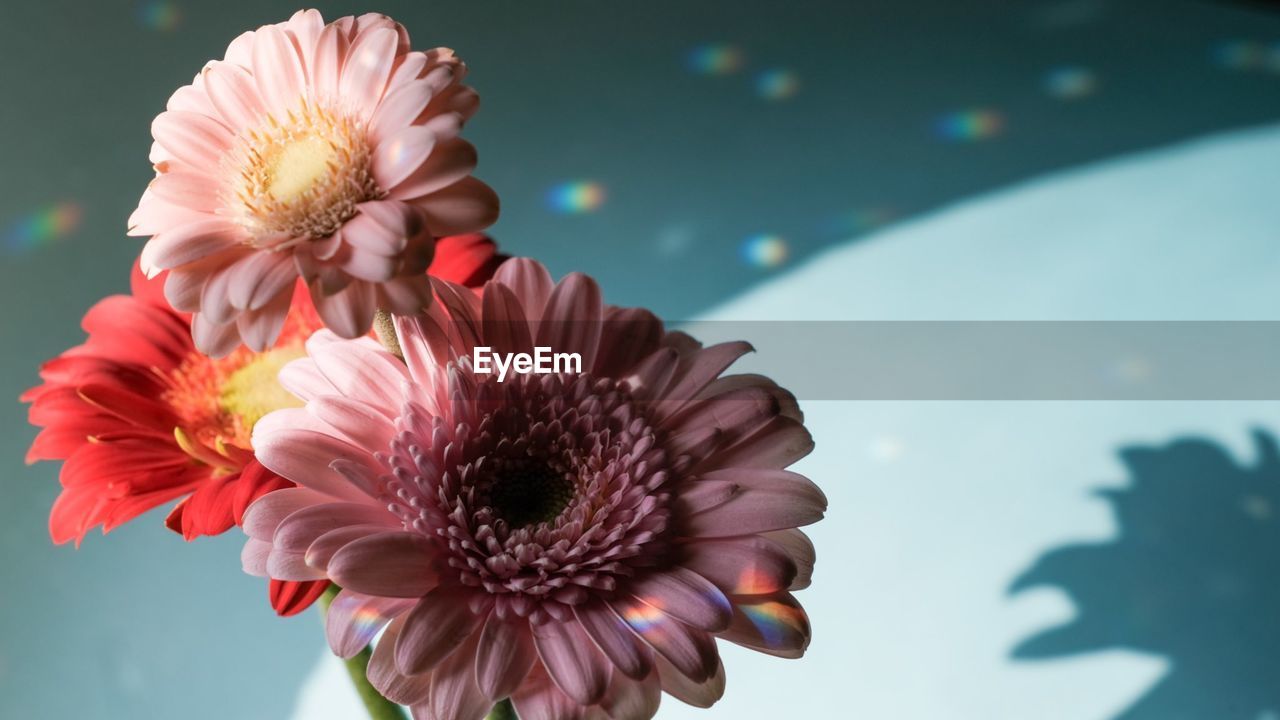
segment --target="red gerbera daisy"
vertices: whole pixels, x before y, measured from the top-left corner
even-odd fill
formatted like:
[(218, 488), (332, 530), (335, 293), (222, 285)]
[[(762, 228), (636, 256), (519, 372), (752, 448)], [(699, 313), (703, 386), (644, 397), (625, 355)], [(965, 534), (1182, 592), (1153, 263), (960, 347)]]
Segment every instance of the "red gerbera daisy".
[[(302, 343), (322, 324), (305, 293), (297, 294), (275, 347), (259, 354), (242, 347), (223, 358), (213, 359), (198, 352), (191, 339), (190, 316), (173, 310), (164, 298), (162, 277), (148, 281), (135, 265), (130, 294), (107, 297), (89, 310), (81, 323), (88, 335), (86, 342), (59, 355), (40, 369), (42, 384), (22, 394), (21, 401), (31, 403), (29, 421), (42, 428), (27, 455), (27, 461), (62, 460), (62, 490), (50, 513), (50, 532), (55, 543), (80, 542), (93, 527), (101, 526), (104, 533), (164, 503), (178, 499), (165, 524), (189, 540), (201, 535), (217, 535), (240, 523), (246, 506), (266, 492), (293, 486), (255, 461), (249, 435), (258, 419), (273, 410), (302, 404), (279, 385), (275, 374), (286, 362), (306, 355)], [(469, 285), (484, 283), (501, 260), (490, 239), (479, 234), (440, 239), (429, 274)], [(271, 604), (283, 615), (298, 613), (318, 598), (328, 584), (271, 581)]]

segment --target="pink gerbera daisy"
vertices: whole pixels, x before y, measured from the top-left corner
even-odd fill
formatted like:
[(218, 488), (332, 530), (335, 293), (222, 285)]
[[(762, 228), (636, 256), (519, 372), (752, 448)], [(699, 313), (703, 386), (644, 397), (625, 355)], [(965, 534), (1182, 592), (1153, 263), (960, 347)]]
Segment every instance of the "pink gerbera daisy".
[(199, 350), (221, 357), (243, 342), (256, 351), (271, 346), (281, 330), (298, 276), (304, 278), (323, 323), (344, 338), (366, 334), (376, 309), (412, 315), (430, 301), (432, 290), (424, 274), (437, 237), (482, 229), (496, 218), (498, 202), (491, 189), (469, 175), (476, 164), (475, 150), (458, 133), (479, 104), (475, 92), (461, 84), (466, 66), (449, 50), (411, 51), (406, 29), (383, 15), (347, 16), (325, 26), (318, 11), (300, 11), (288, 21), (243, 34), (231, 43), (223, 60), (210, 62), (190, 84), (177, 90), (154, 122), (151, 158), (157, 173), (130, 219), (130, 235), (150, 236), (141, 259), (147, 274), (170, 270), (164, 293), (176, 309), (193, 313), (192, 331)]
[[(704, 348), (685, 334), (668, 331), (649, 311), (604, 306), (595, 281), (575, 273), (554, 285), (543, 265), (521, 258), (502, 264), (480, 298), (448, 282), (435, 282), (437, 301), (421, 316), (395, 319), (403, 360), (367, 338), (348, 342), (321, 331), (307, 342), (308, 357), (285, 366), (279, 380), (307, 404), (269, 414), (255, 428), (254, 445), (263, 464), (300, 486), (267, 494), (247, 510), (246, 570), (293, 580), (331, 580), (342, 587), (327, 620), (328, 639), (335, 653), (351, 658), (385, 627), (368, 667), (369, 681), (390, 699), (413, 706), (415, 717), (478, 720), (497, 702), (509, 697), (523, 719), (651, 718), (663, 691), (694, 705), (709, 706), (722, 695), (725, 679), (716, 639), (784, 657), (800, 657), (810, 641), (810, 623), (791, 591), (808, 586), (814, 547), (798, 528), (822, 518), (827, 500), (811, 480), (783, 469), (811, 451), (812, 441), (792, 395), (760, 375), (720, 375), (750, 347), (738, 342)], [(471, 354), (478, 344), (500, 352), (533, 352), (535, 345), (581, 356), (583, 373), (495, 375), (474, 372)]]

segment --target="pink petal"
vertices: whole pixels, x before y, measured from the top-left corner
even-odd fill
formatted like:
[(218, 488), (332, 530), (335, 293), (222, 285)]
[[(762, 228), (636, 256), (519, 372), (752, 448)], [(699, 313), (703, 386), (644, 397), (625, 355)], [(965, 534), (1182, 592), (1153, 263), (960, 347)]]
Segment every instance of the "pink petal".
[(233, 306), (240, 309), (257, 310), (276, 298), (285, 290), (292, 291), (297, 278), (296, 270), (289, 254), (268, 252), (258, 252), (236, 265), (236, 271), (231, 279), (228, 291), (228, 299)]
[(475, 670), (480, 632), (476, 632), (432, 672), (431, 688), (429, 698), (430, 718), (449, 718), (453, 720), (484, 720), (494, 703), (481, 692), (477, 684)]
[[(395, 276), (401, 263), (399, 258), (389, 257), (351, 247), (339, 264), (342, 271), (359, 281), (372, 284), (375, 289), (377, 285), (390, 280)], [(372, 303), (376, 309), (376, 292)]]
[(519, 720), (585, 720), (586, 709), (568, 697), (550, 679), (544, 679), (540, 682), (527, 682), (511, 697)]
[(479, 689), (490, 699), (496, 701), (511, 695), (524, 680), (537, 657), (526, 620), (520, 619), (503, 620), (495, 613), (491, 613), (482, 631), (476, 658), (475, 672)]
[(408, 600), (370, 596), (347, 589), (342, 589), (333, 601), (326, 616), (326, 634), (330, 647), (336, 655), (345, 659), (353, 657), (370, 644), (378, 632), (394, 618), (411, 608), (414, 603)]
[(389, 136), (412, 124), (426, 107), (432, 96), (432, 84), (425, 79), (408, 81), (389, 91), (383, 99), (375, 113), (370, 124), (370, 135), (378, 145), (383, 144)]
[(219, 253), (240, 248), (244, 232), (224, 219), (209, 217), (198, 221), (181, 224), (156, 234), (144, 247), (140, 261), (144, 270), (174, 269)]
[(472, 612), (465, 598), (458, 593), (438, 588), (425, 595), (405, 618), (404, 630), (396, 642), (394, 657), (396, 666), (403, 674), (414, 675), (430, 671), (461, 645), (477, 627), (481, 619)]
[(287, 551), (304, 553), (321, 536), (335, 529), (358, 525), (380, 525), (384, 531), (399, 525), (396, 518), (383, 506), (370, 503), (328, 502), (301, 508), (281, 519), (272, 537), (272, 543), (276, 548)]
[(498, 196), (487, 185), (473, 177), (467, 177), (447, 188), (415, 200), (413, 204), (422, 209), (426, 215), (428, 228), (437, 237), (475, 232), (491, 225), (497, 218), (499, 210)]
[[(270, 542), (250, 538), (243, 547), (241, 555), (242, 568), (246, 574), (261, 577), (267, 577), (267, 563), (272, 547)], [(66, 497), (65, 493), (62, 497)]]
[(370, 111), (375, 108), (383, 93), (395, 59), (399, 38), (395, 30), (388, 28), (378, 28), (359, 35), (346, 57), (340, 84), (340, 95), (356, 107)]
[(301, 509), (329, 501), (324, 495), (305, 488), (294, 487), (275, 491), (260, 498), (250, 505), (243, 516), (243, 530), (251, 538), (270, 543), (279, 525), (285, 518)]
[[(427, 594), (437, 585), (437, 551), (430, 540), (415, 532), (391, 531), (359, 539), (338, 550), (328, 562), (327, 569), (332, 580), (340, 586), (373, 595), (403, 598), (417, 598)], [(423, 672), (426, 668), (412, 672)]]
[(506, 285), (490, 282), (485, 288), (482, 300), (483, 314), (482, 330), (485, 344), (491, 347), (494, 353), (533, 353), (533, 342), (531, 336), (529, 323), (526, 319), (523, 307), (519, 299)]
[(673, 567), (665, 570), (650, 572), (632, 581), (630, 590), (644, 602), (689, 625), (710, 632), (717, 632), (728, 627), (732, 614), (732, 609), (728, 600), (720, 590), (707, 579), (690, 570), (680, 567)]
[(316, 9), (298, 10), (287, 22), (286, 27), (289, 33), (295, 40), (302, 57), (304, 67), (309, 69), (313, 61), (316, 43), (325, 26), (322, 16)]
[(699, 470), (707, 470), (734, 467), (748, 467), (782, 469), (808, 455), (814, 447), (812, 436), (802, 423), (788, 417), (779, 416), (773, 419), (758, 431), (730, 446), (716, 452), (699, 465)]
[(211, 321), (202, 313), (192, 313), (192, 331), (193, 341), (197, 349), (202, 353), (214, 358), (224, 357), (241, 344), (238, 329), (235, 323), (218, 324)]
[(554, 286), (553, 280), (544, 265), (534, 260), (526, 258), (513, 258), (502, 263), (494, 274), (493, 281), (505, 285), (513, 291), (523, 304), (526, 316), (533, 321), (540, 320), (543, 316), (543, 310)]
[(648, 675), (652, 667), (652, 654), (636, 635), (633, 630), (602, 602), (575, 606), (575, 611), (578, 621), (604, 655), (611, 661), (621, 674), (638, 679)]
[(395, 201), (370, 201), (359, 204), (360, 213), (343, 227), (344, 240), (351, 245), (381, 255), (391, 257), (400, 256), (405, 252), (409, 239), (418, 235), (423, 229), (423, 219), (419, 211), (411, 205)]
[(593, 705), (602, 698), (608, 683), (608, 662), (599, 652), (576, 620), (566, 622), (550, 621), (533, 627), (533, 636), (538, 655), (554, 682), (572, 699), (581, 705)]
[(338, 25), (330, 24), (323, 29), (317, 41), (312, 63), (309, 69), (311, 80), (321, 99), (330, 100), (337, 98), (339, 94), (339, 85), (348, 42), (347, 38)]
[(318, 397), (307, 404), (307, 411), (334, 429), (345, 439), (360, 447), (371, 449), (389, 450), (396, 431), (393, 419), (382, 410), (361, 400), (337, 396)]
[(391, 191), (391, 197), (398, 199), (405, 199), (418, 196), (397, 191), (397, 187), (422, 167), (428, 159), (436, 145), (435, 135), (430, 129), (420, 126), (406, 126), (390, 134), (378, 144), (374, 151), (372, 159), (372, 171), (380, 187)]
[(205, 69), (204, 74), (206, 87), (210, 102), (217, 112), (228, 126), (237, 130), (254, 127), (265, 113), (252, 75), (242, 67), (231, 63), (214, 61)]
[(211, 213), (220, 207), (219, 188), (215, 179), (201, 172), (190, 170), (174, 170), (159, 175), (151, 181), (148, 189), (160, 199), (188, 209)]
[(366, 451), (327, 435), (310, 430), (282, 430), (266, 434), (255, 433), (253, 440), (256, 454), (260, 462), (270, 470), (298, 484), (332, 496), (357, 502), (365, 501), (367, 497), (329, 467), (334, 460), (341, 458), (363, 465), (376, 473), (377, 467)]
[(268, 576), (274, 579), (286, 581), (309, 581), (326, 579), (325, 573), (306, 564), (303, 553), (291, 553), (274, 547), (268, 556), (266, 568)]
[(151, 127), (154, 138), (180, 161), (196, 166), (216, 167), (233, 140), (232, 133), (221, 123), (207, 116), (193, 112), (169, 110), (155, 117)]
[(292, 40), (283, 30), (276, 26), (267, 25), (257, 31), (253, 48), (252, 63), (253, 75), (261, 96), (270, 110), (281, 114), (297, 105), (305, 85), (304, 69)]
[[(383, 184), (379, 176), (379, 186), (389, 189), (389, 197), (402, 200), (420, 198), (449, 187), (468, 177), (477, 165), (477, 154), (474, 147), (461, 137), (440, 141), (428, 127), (420, 129), (435, 141), (434, 147), (427, 149), (428, 154), (419, 155), (422, 145), (406, 147), (398, 165), (385, 164), (389, 177), (397, 177), (395, 183)], [(389, 138), (388, 154), (398, 149), (395, 144), (402, 133)], [(401, 174), (407, 167), (411, 172)]]
[(797, 576), (796, 564), (783, 546), (758, 534), (741, 537), (698, 541), (684, 546), (684, 557), (680, 564), (712, 582), (727, 594), (750, 595), (765, 594), (787, 589)]
[(406, 277), (396, 278), (382, 284), (379, 288), (379, 306), (396, 315), (405, 316), (416, 315), (431, 303), (432, 297), (430, 279), (423, 274)]
[(618, 720), (641, 719), (647, 720), (655, 716), (660, 704), (662, 691), (660, 679), (657, 672), (650, 672), (638, 681), (619, 673), (614, 673), (608, 689), (600, 704), (610, 717)]
[(256, 352), (262, 352), (274, 346), (282, 330), (291, 305), (293, 286), (289, 285), (261, 308), (243, 311), (236, 319), (237, 329), (245, 345)]

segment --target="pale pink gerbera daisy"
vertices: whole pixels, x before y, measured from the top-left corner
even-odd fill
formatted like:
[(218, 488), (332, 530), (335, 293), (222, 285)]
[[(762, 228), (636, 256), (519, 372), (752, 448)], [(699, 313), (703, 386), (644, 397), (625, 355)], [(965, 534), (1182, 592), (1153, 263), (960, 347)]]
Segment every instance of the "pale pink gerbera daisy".
[[(392, 700), (413, 706), (417, 718), (479, 719), (498, 701), (510, 697), (522, 719), (650, 718), (664, 691), (694, 705), (710, 706), (725, 689), (717, 638), (786, 658), (802, 655), (811, 635), (806, 615), (790, 592), (808, 585), (814, 558), (812, 545), (798, 527), (821, 519), (827, 501), (811, 480), (783, 469), (809, 452), (813, 444), (792, 396), (761, 375), (720, 375), (749, 345), (733, 343), (704, 348), (683, 333), (667, 332), (651, 312), (604, 306), (596, 283), (577, 273), (555, 285), (539, 263), (519, 258), (503, 264), (479, 298), (457, 285), (435, 281), (437, 300), (424, 315), (396, 320), (404, 361), (369, 339), (343, 341), (322, 332), (308, 341), (308, 357), (284, 367), (280, 382), (307, 402), (305, 408), (276, 411), (258, 423), (253, 442), (262, 463), (301, 486), (271, 493), (249, 508), (244, 565), (252, 573), (297, 580), (330, 579), (343, 587), (328, 617), (328, 638), (335, 653), (350, 658), (386, 626), (367, 670), (371, 683)], [(471, 351), (479, 344), (501, 352), (531, 352), (535, 345), (581, 355), (583, 373), (495, 375), (473, 372)]]
[(243, 342), (256, 351), (270, 347), (282, 327), (299, 274), (307, 280), (314, 304), (326, 325), (344, 338), (366, 334), (376, 309), (414, 314), (431, 300), (431, 288), (424, 272), (432, 257), (435, 237), (474, 231), (493, 223), (499, 206), (493, 191), (470, 175), (476, 163), (476, 152), (458, 133), (479, 104), (476, 93), (461, 83), (466, 67), (448, 48), (412, 52), (406, 30), (388, 17), (373, 14), (342, 18), (326, 26), (316, 10), (297, 12), (289, 21), (242, 34), (229, 45), (224, 60), (210, 62), (190, 84), (178, 89), (153, 124), (152, 160), (157, 173), (130, 219), (130, 234), (150, 237), (140, 259), (148, 275), (169, 269), (164, 294), (176, 309), (193, 313), (192, 331), (198, 349), (221, 357)]

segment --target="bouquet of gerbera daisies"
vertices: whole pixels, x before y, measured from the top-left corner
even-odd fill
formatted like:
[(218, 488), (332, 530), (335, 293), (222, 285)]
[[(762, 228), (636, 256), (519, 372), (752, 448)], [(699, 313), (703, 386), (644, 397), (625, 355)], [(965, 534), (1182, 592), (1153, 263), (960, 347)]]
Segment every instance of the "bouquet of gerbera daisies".
[[(815, 550), (799, 527), (821, 519), (826, 498), (810, 480), (785, 469), (813, 448), (795, 398), (764, 376), (723, 374), (751, 346), (740, 342), (705, 347), (643, 309), (608, 306), (593, 279), (575, 272), (556, 282), (536, 260), (504, 257), (480, 231), (496, 220), (498, 202), (492, 190), (471, 175), (477, 154), (460, 132), (479, 104), (451, 50), (413, 51), (406, 29), (383, 15), (346, 17), (327, 23), (313, 10), (242, 35), (173, 97), (152, 125), (155, 175), (129, 222), (129, 233), (147, 237), (127, 295), (105, 298), (84, 316), (87, 340), (44, 365), (41, 384), (23, 396), (40, 431), (28, 459), (65, 461), (49, 525), (54, 542), (80, 541), (94, 526), (108, 530), (160, 505), (172, 505), (165, 524), (188, 540), (243, 527), (245, 571), (267, 578), (275, 612), (290, 616), (321, 600), (330, 647), (346, 660), (372, 718), (459, 718), (651, 718), (664, 692), (695, 706), (711, 706), (725, 690), (717, 639), (786, 658), (803, 655), (811, 631), (793, 592), (809, 585)], [(496, 374), (480, 353), (508, 363)]]

